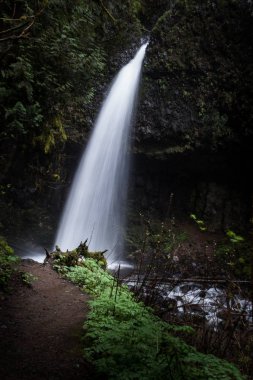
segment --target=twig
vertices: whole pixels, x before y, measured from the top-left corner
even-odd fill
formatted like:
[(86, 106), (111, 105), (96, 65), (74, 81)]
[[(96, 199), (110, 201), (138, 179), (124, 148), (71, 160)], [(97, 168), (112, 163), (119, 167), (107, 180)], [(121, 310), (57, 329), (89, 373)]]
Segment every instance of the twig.
[(15, 27), (10, 28), (6, 30), (0, 31), (0, 34), (5, 34), (11, 32), (12, 32), (19, 29), (24, 27), (25, 26), (30, 22), (27, 21), (22, 24)]
[(112, 15), (109, 11), (105, 6), (106, 5), (104, 5), (102, 0), (100, 0), (100, 3), (103, 8), (113, 21), (116, 23), (117, 21)]
[[(27, 32), (33, 25), (37, 17), (41, 15), (44, 12), (45, 8), (46, 7), (42, 8), (38, 11), (38, 12), (31, 16), (25, 16), (26, 19), (31, 19), (31, 21), (27, 21), (24, 23), (20, 25), (0, 32), (0, 34), (4, 34), (12, 32), (24, 27), (25, 26), (28, 24), (28, 26), (24, 28), (20, 34), (18, 35), (13, 35), (5, 37), (0, 39), (0, 43), (1, 42), (8, 40), (21, 39), (19, 38), (25, 37), (25, 36)], [(9, 21), (19, 21), (23, 18), (22, 17), (18, 19), (11, 19), (1, 18), (2, 20)]]

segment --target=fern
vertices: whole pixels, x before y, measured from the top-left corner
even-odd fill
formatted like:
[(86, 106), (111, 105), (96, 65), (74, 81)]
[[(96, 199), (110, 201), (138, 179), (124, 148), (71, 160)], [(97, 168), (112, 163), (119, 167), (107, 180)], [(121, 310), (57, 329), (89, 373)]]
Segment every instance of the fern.
[(15, 269), (15, 265), (19, 262), (19, 257), (15, 256), (13, 250), (1, 236), (0, 237), (0, 290), (4, 289), (7, 287), (9, 279), (10, 279)]
[(107, 376), (111, 379), (141, 380), (145, 379), (192, 380), (211, 380), (215, 379), (232, 380), (242, 380), (243, 376), (239, 372), (236, 367), (211, 355), (207, 355), (200, 353), (180, 339), (174, 336), (178, 331), (182, 331), (191, 333), (192, 329), (188, 327), (178, 327), (169, 325), (154, 315), (151, 309), (146, 307), (140, 302), (136, 302), (133, 295), (126, 286), (119, 286), (111, 275), (104, 271), (93, 259), (86, 259), (82, 266), (70, 267), (66, 274), (67, 278), (81, 286), (95, 297), (89, 303), (91, 308), (86, 322), (84, 326), (85, 335), (84, 340), (84, 355), (90, 362), (94, 363), (99, 372)]

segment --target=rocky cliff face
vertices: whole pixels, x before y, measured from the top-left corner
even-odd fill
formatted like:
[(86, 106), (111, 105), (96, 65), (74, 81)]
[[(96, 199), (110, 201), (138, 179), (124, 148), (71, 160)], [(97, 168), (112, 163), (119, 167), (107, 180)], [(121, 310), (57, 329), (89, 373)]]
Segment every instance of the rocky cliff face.
[[(177, 210), (196, 213), (207, 220), (213, 229), (241, 226), (248, 220), (252, 187), (250, 179), (250, 162), (252, 155), (253, 130), (252, 125), (253, 110), (252, 101), (253, 68), (252, 63), (253, 53), (252, 44), (253, 36), (251, 3), (244, 1), (222, 1), (218, 0), (201, 3), (197, 1), (168, 2), (166, 9), (153, 26), (144, 69), (140, 103), (137, 122), (134, 148), (137, 162), (142, 162), (143, 168), (152, 166), (156, 170), (142, 170), (143, 182), (153, 183), (148, 187), (154, 189), (154, 195), (158, 190), (155, 185), (160, 172), (160, 192), (167, 193), (173, 192), (178, 199)], [(163, 202), (156, 206), (162, 209), (167, 208)], [(151, 189), (148, 197), (153, 198)]]
[(142, 147), (149, 144), (151, 138), (151, 147), (157, 142), (159, 146), (158, 153), (163, 151), (164, 155), (179, 151), (192, 151), (201, 148), (211, 152), (232, 144), (244, 144), (246, 139), (253, 134), (250, 122), (252, 117), (253, 110), (252, 101), (252, 60), (253, 56), (252, 43), (253, 32), (251, 11), (246, 2), (222, 1), (209, 1), (201, 4), (197, 1), (186, 2), (180, 1), (171, 9), (166, 11), (158, 20), (152, 30), (145, 64), (141, 106), (137, 137)]
[[(253, 132), (252, 126), (253, 112), (253, 46), (252, 1), (217, 0), (209, 1), (161, 0), (157, 1), (143, 0), (128, 1), (121, 4), (115, 0), (108, 0), (101, 2), (82, 2), (81, 8), (71, 5), (69, 10), (51, 7), (43, 16), (30, 38), (10, 45), (11, 59), (15, 61), (15, 54), (21, 55), (23, 62), (29, 61), (33, 76), (25, 79), (33, 86), (34, 101), (39, 101), (45, 112), (40, 126), (36, 128), (22, 116), (27, 132), (20, 138), (14, 132), (10, 137), (6, 128), (1, 160), (1, 171), (4, 182), (3, 208), (20, 207), (28, 209), (31, 215), (38, 202), (42, 208), (49, 205), (54, 213), (60, 212), (77, 163), (110, 82), (118, 70), (131, 59), (141, 43), (141, 36), (150, 38), (144, 65), (133, 143), (134, 160), (130, 196), (134, 210), (155, 210), (163, 218), (166, 214), (168, 200), (173, 192), (173, 213), (184, 216), (195, 213), (209, 223), (212, 229), (245, 227), (249, 221), (252, 190), (251, 171)], [(18, 86), (23, 83), (20, 72), (9, 72), (5, 86), (10, 86), (15, 97), (7, 97), (8, 107), (21, 96)], [(53, 94), (45, 83), (37, 80), (41, 74), (41, 66), (38, 62), (37, 56), (42, 62), (45, 73), (55, 70), (61, 81), (61, 87), (53, 87)], [(68, 56), (60, 50), (58, 56), (58, 40), (65, 43), (72, 62), (68, 63)], [(40, 49), (31, 42), (34, 36), (41, 39), (46, 49)], [(75, 61), (83, 49), (88, 58), (78, 60), (80, 66), (78, 70)], [(52, 17), (57, 17), (58, 30), (51, 28)], [(79, 12), (86, 21), (87, 34), (83, 29)], [(64, 85), (67, 74), (71, 91)], [(10, 218), (5, 217), (3, 224), (5, 230)], [(54, 63), (61, 62), (61, 74)], [(43, 84), (47, 97), (39, 89)], [(61, 27), (66, 29), (66, 35), (60, 33)], [(77, 34), (72, 35), (73, 27), (77, 28)], [(43, 51), (51, 60), (45, 61)], [(57, 50), (51, 53), (51, 45)], [(20, 114), (16, 112), (14, 117), (19, 118)]]

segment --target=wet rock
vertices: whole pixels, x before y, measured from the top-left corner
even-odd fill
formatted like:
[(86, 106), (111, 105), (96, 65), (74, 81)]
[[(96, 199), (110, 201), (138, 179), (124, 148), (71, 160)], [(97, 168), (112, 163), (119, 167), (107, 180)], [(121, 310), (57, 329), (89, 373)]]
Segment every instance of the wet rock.
[(184, 310), (187, 313), (195, 313), (203, 316), (207, 315), (207, 314), (199, 304), (185, 304), (184, 306), (183, 304)]
[(185, 294), (189, 292), (190, 291), (198, 290), (199, 288), (199, 286), (195, 284), (187, 284), (180, 286), (180, 290)]
[[(207, 223), (211, 230), (242, 227), (246, 225), (249, 215), (251, 194), (246, 189), (251, 168), (249, 164), (252, 159), (252, 130), (251, 126), (252, 112), (248, 96), (252, 83), (243, 84), (242, 77), (246, 77), (245, 68), (252, 67), (252, 49), (249, 54), (247, 38), (252, 35), (252, 22), (248, 5), (240, 1), (228, 7), (223, 1), (214, 9), (211, 2), (202, 2), (200, 6), (194, 2), (186, 6), (175, 6), (158, 19), (152, 30), (144, 66), (141, 95), (136, 124), (135, 151), (140, 155), (152, 158), (152, 162), (158, 161), (157, 168), (160, 173), (149, 173), (153, 178), (153, 187), (143, 194), (148, 200), (145, 204), (150, 205), (157, 198), (159, 203), (157, 208), (163, 210), (165, 204), (160, 195), (162, 188), (168, 195), (171, 185), (179, 201), (175, 208), (188, 212), (194, 212)], [(152, 163), (147, 160), (143, 165), (144, 172), (151, 171)], [(156, 180), (155, 176), (160, 176), (159, 191), (154, 185)], [(236, 42), (239, 38), (242, 42), (240, 52)], [(207, 22), (201, 23), (199, 13)], [(189, 177), (183, 183), (182, 174)], [(240, 125), (240, 130), (236, 131), (235, 125)], [(142, 182), (148, 183), (147, 175)], [(221, 19), (227, 20), (225, 24), (221, 23)], [(177, 175), (173, 173), (173, 168), (177, 170)], [(239, 98), (243, 100), (238, 103)]]
[(206, 294), (207, 294), (205, 290), (201, 290), (199, 294), (200, 299), (201, 298), (205, 298)]

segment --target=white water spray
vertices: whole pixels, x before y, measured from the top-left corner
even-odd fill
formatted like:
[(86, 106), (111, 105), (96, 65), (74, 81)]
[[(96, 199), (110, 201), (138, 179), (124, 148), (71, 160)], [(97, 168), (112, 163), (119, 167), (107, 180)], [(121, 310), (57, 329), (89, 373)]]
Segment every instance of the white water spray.
[(62, 250), (73, 249), (77, 247), (81, 241), (88, 239), (89, 251), (101, 251), (107, 249), (109, 253), (108, 257), (109, 263), (120, 259), (122, 248), (122, 233), (125, 218), (124, 205), (127, 193), (129, 160), (127, 155), (130, 133), (130, 129), (136, 96), (144, 57), (147, 44), (144, 44), (138, 51), (134, 58), (125, 66), (121, 70), (116, 77), (100, 112), (88, 145), (80, 162), (64, 211), (57, 234), (56, 243)]

